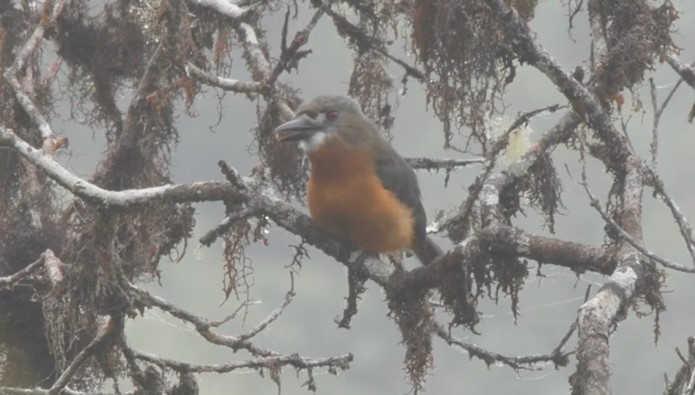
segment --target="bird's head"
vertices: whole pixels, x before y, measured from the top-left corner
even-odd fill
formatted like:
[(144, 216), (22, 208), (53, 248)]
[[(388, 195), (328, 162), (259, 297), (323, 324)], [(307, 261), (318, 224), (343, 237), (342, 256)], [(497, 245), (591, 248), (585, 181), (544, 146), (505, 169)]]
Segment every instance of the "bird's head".
[(320, 96), (303, 103), (297, 109), (295, 118), (279, 126), (274, 130), (277, 140), (281, 142), (292, 141), (298, 141), (301, 148), (306, 152), (310, 152), (320, 147), (327, 141), (334, 138), (340, 138), (351, 143), (355, 140), (360, 140), (360, 136), (363, 132), (365, 124), (372, 125), (363, 115), (358, 103), (349, 97), (339, 96)]

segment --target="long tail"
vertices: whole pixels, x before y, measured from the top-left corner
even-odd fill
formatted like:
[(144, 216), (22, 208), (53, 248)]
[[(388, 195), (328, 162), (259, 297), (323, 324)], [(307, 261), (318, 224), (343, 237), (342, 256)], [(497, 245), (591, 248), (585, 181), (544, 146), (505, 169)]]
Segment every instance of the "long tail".
[(423, 238), (416, 238), (415, 243), (414, 241), (413, 251), (423, 265), (428, 265), (434, 260), (441, 255), (443, 255), (443, 251), (431, 238), (427, 236)]

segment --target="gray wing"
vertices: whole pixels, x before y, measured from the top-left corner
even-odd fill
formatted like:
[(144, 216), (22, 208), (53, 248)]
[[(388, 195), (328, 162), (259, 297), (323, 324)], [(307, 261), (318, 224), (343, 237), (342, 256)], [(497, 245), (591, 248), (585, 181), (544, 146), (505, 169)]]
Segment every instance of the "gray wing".
[(375, 170), (377, 175), (385, 189), (390, 191), (405, 205), (413, 210), (414, 220), (414, 229), (416, 238), (424, 238), (426, 235), (426, 214), (423, 206), (421, 202), (421, 196), (417, 177), (414, 171), (400, 155), (387, 143), (384, 140), (381, 148), (376, 156)]

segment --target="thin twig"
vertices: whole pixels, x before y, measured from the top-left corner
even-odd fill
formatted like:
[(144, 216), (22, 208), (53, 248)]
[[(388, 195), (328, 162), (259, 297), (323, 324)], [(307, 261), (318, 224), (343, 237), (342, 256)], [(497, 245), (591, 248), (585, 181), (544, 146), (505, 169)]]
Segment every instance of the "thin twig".
[(299, 60), (310, 54), (311, 50), (301, 51), (299, 49), (307, 43), (311, 32), (316, 26), (323, 15), (325, 15), (328, 5), (322, 4), (314, 13), (305, 27), (297, 32), (289, 46), (286, 45), (287, 32), (290, 10), (288, 6), (283, 27), (282, 41), (280, 58), (271, 72), (269, 78), (263, 83), (267, 86), (274, 86), (277, 79), (283, 71), (288, 71), (292, 68), (297, 68)]
[[(659, 107), (657, 109), (657, 96), (656, 87), (653, 78), (649, 77), (650, 89), (650, 93), (653, 111), (652, 140), (650, 147), (652, 163), (652, 167), (656, 168), (657, 163), (658, 143), (658, 134), (659, 122), (664, 111), (677, 90), (684, 80), (683, 76), (681, 74), (680, 77)], [(695, 66), (695, 61), (691, 66), (691, 67)]]
[(688, 273), (695, 273), (695, 268), (690, 268), (664, 258), (660, 257), (648, 250), (612, 219), (601, 207), (599, 200), (592, 194), (586, 181), (586, 174), (583, 172), (583, 179), (580, 184), (583, 186), (590, 200), (590, 204), (601, 216), (605, 222), (613, 228), (620, 236), (624, 240), (637, 250), (643, 255), (654, 261), (659, 263), (665, 267), (676, 270)]
[(262, 84), (252, 81), (243, 81), (229, 78), (225, 78), (213, 75), (199, 68), (191, 63), (187, 63), (184, 70), (190, 75), (201, 81), (205, 82), (209, 85), (220, 88), (227, 91), (231, 91), (237, 93), (259, 93), (263, 87)]
[(200, 244), (208, 247), (214, 243), (218, 238), (224, 235), (227, 231), (233, 227), (240, 221), (247, 219), (256, 215), (258, 211), (246, 207), (242, 207), (230, 214), (216, 226), (204, 234), (199, 240)]
[(236, 318), (237, 315), (241, 310), (249, 308), (249, 306), (254, 301), (248, 300), (244, 300), (235, 310), (235, 311), (230, 314), (222, 319), (217, 321), (213, 321), (209, 322), (209, 327), (219, 327), (232, 320)]
[(660, 196), (669, 209), (678, 226), (687, 248), (695, 266), (695, 236), (688, 220), (675, 202), (666, 191), (662, 180), (653, 169), (645, 169), (648, 184), (651, 185), (655, 193)]
[(243, 349), (255, 356), (266, 357), (279, 356), (279, 353), (257, 346), (246, 340), (242, 340), (238, 337), (227, 335), (222, 335), (215, 333), (209, 330), (218, 323), (211, 323), (207, 320), (203, 318), (178, 307), (157, 296), (151, 294), (130, 283), (130, 290), (146, 305), (152, 305), (170, 314), (174, 317), (192, 325), (201, 336), (211, 343), (227, 347), (234, 350)]
[(231, 363), (203, 365), (192, 364), (162, 357), (136, 350), (131, 348), (130, 351), (135, 358), (141, 360), (145, 361), (180, 372), (211, 373), (227, 373), (235, 370), (244, 369), (256, 369), (267, 368), (275, 366), (290, 366), (300, 369), (307, 369), (313, 367), (319, 367), (338, 368), (343, 370), (348, 368), (353, 359), (352, 354), (326, 358), (307, 358), (296, 354), (272, 356)]
[[(49, 395), (49, 389), (35, 388), (30, 388), (0, 387), (0, 395)], [(136, 392), (128, 392), (110, 393), (96, 392), (92, 391), (88, 392), (77, 391), (69, 388), (70, 387), (65, 387), (58, 393), (61, 395), (136, 395)]]
[[(326, 12), (333, 20), (339, 32), (347, 34), (356, 42), (364, 47), (359, 50), (364, 51), (370, 50), (378, 53), (384, 56), (400, 66), (405, 70), (406, 74), (415, 78), (421, 82), (426, 82), (425, 74), (415, 67), (392, 55), (385, 49), (385, 45), (378, 40), (365, 34), (363, 30), (353, 24), (347, 19), (329, 8)], [(376, 45), (375, 42), (377, 42), (382, 45)]]
[(537, 364), (554, 361), (557, 365), (563, 366), (567, 364), (567, 356), (571, 353), (560, 351), (571, 334), (571, 332), (563, 337), (559, 345), (550, 354), (524, 356), (516, 357), (507, 356), (486, 350), (473, 344), (464, 342), (451, 335), (449, 331), (439, 323), (433, 322), (433, 332), (451, 346), (456, 346), (466, 351), (470, 356), (479, 358), (484, 361), (487, 365), (491, 365), (496, 362), (504, 364), (515, 370), (538, 370)]
[(366, 290), (364, 284), (367, 280), (365, 277), (361, 276), (354, 270), (348, 270), (348, 293), (346, 306), (340, 319), (337, 318), (333, 320), (338, 326), (339, 328), (350, 329), (351, 320), (357, 312), (357, 302), (360, 297)]
[(294, 288), (294, 279), (293, 274), (294, 273), (290, 272), (291, 282), (291, 289), (286, 293), (284, 302), (267, 317), (257, 325), (250, 331), (245, 334), (240, 335), (238, 338), (239, 341), (245, 341), (252, 338), (264, 330), (272, 323), (283, 313), (285, 309), (292, 301), (295, 295)]
[(467, 167), (474, 164), (484, 163), (485, 159), (483, 158), (459, 159), (437, 159), (422, 157), (414, 157), (410, 158), (405, 158), (406, 162), (414, 169), (435, 170), (445, 170), (450, 171), (462, 167)]

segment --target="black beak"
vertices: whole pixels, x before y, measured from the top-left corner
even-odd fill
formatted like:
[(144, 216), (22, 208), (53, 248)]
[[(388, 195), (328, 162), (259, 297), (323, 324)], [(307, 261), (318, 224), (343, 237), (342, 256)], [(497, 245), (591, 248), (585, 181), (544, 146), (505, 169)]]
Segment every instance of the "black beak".
[(291, 141), (308, 139), (317, 132), (323, 129), (323, 125), (306, 117), (302, 116), (302, 117), (294, 119), (278, 126), (273, 132), (279, 142)]

